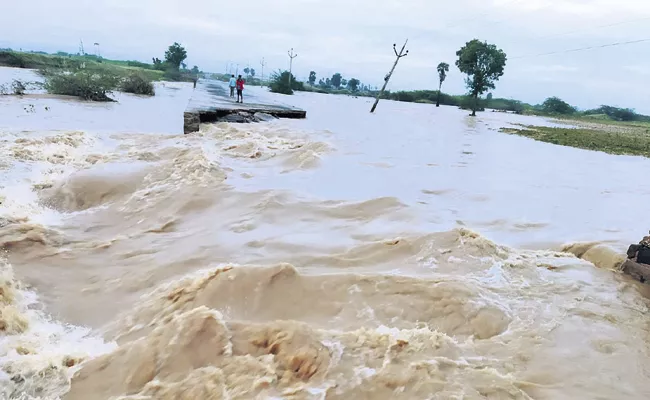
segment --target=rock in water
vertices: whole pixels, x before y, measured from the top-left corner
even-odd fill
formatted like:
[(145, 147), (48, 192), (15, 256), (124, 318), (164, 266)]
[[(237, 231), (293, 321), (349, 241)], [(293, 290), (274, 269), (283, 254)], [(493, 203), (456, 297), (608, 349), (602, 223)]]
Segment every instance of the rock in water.
[(254, 120), (255, 120), (258, 122), (266, 121), (270, 121), (275, 119), (277, 118), (269, 114), (261, 112), (258, 112), (253, 115)]
[(248, 116), (247, 116), (242, 113), (238, 113), (234, 114), (229, 114), (219, 119), (220, 122), (239, 123), (246, 123), (251, 122)]

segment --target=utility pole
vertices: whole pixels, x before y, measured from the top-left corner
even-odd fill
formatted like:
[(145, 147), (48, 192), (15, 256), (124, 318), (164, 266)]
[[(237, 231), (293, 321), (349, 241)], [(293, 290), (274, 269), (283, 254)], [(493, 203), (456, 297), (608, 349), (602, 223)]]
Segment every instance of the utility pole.
[(389, 73), (385, 76), (384, 80), (385, 80), (384, 84), (375, 101), (370, 111), (372, 114), (375, 110), (381, 97), (384, 92), (387, 85), (400, 59), (408, 55), (408, 50), (404, 51), (405, 47), (408, 42), (407, 38), (399, 53), (397, 52), (396, 48), (396, 44), (393, 44), (394, 53), (397, 57), (393, 66)]
[(262, 60), (260, 62), (261, 68), (262, 66), (261, 75), (261, 86), (263, 86), (264, 82), (264, 66), (266, 65), (265, 60), (263, 57)]
[(289, 53), (288, 51), (288, 54), (290, 58), (290, 67), (288, 80), (289, 82), (289, 89), (291, 89), (291, 83), (292, 67), (292, 63), (293, 59), (297, 57), (298, 55), (293, 53), (293, 49), (292, 47)]

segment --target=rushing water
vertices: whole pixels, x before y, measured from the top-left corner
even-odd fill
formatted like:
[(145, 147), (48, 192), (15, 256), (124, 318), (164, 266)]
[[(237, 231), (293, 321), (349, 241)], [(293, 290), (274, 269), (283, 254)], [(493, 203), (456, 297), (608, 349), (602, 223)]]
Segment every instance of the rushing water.
[[(547, 120), (487, 112), (474, 119), (454, 108), (382, 101), (375, 115), (369, 114), (370, 99), (302, 93), (281, 99), (308, 110), (308, 119), (244, 125), (203, 125), (198, 134), (182, 135), (182, 112), (193, 90), (190, 84), (164, 84), (153, 99), (120, 94), (118, 103), (96, 104), (41, 95), (0, 97), (0, 244), (7, 252), (0, 274), (0, 398), (127, 399), (235, 399), (264, 398), (324, 399), (645, 399), (650, 395), (650, 360), (647, 289), (613, 271), (625, 246), (646, 232), (642, 206), (650, 201), (650, 189), (637, 178), (650, 164), (645, 158), (615, 156), (550, 145), (500, 133), (498, 128), (515, 124), (553, 124)], [(570, 249), (598, 266), (560, 251), (566, 243), (581, 242)], [(0, 68), (0, 80), (27, 72)]]

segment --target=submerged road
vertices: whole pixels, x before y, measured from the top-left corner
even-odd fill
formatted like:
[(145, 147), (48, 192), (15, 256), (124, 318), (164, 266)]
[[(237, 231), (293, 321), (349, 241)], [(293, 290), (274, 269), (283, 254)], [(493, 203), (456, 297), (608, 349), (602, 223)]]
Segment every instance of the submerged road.
[(184, 132), (189, 133), (198, 131), (200, 123), (213, 122), (227, 115), (241, 112), (250, 113), (265, 113), (280, 118), (306, 118), (306, 111), (279, 102), (270, 96), (258, 93), (254, 94), (244, 89), (244, 103), (236, 103), (236, 97), (230, 97), (227, 83), (215, 80), (210, 79), (206, 80), (199, 80), (184, 114)]

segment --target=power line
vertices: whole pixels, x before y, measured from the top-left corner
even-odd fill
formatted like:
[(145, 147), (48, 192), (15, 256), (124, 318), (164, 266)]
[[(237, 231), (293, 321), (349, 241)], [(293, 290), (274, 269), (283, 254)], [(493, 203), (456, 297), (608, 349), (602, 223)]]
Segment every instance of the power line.
[(613, 43), (602, 45), (586, 47), (566, 50), (553, 52), (543, 53), (533, 55), (521, 56), (509, 58), (509, 60), (538, 57), (550, 55), (562, 54), (567, 53), (590, 50), (602, 48), (633, 44), (645, 42), (650, 42), (650, 38), (645, 39), (635, 40), (630, 41)]

